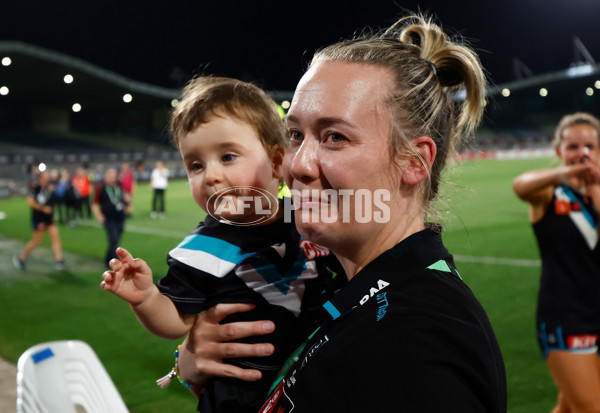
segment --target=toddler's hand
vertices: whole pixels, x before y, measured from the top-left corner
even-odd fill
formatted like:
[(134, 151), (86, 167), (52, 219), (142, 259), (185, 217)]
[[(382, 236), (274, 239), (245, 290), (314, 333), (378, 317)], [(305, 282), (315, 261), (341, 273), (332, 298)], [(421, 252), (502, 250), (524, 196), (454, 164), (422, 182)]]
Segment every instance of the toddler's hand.
[(150, 296), (155, 287), (153, 282), (152, 271), (144, 260), (138, 258), (134, 259), (130, 253), (123, 248), (119, 247), (116, 251), (119, 259), (112, 259), (109, 263), (111, 270), (103, 272), (103, 280), (100, 285), (104, 290), (109, 291), (133, 305), (137, 305), (141, 303)]

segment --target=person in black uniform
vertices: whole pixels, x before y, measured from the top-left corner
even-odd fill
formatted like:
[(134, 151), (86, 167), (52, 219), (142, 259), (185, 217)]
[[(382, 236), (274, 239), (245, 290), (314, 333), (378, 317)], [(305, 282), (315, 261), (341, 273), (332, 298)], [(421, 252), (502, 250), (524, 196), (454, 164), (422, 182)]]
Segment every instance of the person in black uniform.
[(124, 192), (121, 185), (117, 179), (117, 170), (114, 168), (110, 168), (105, 171), (102, 183), (95, 189), (94, 200), (92, 206), (92, 210), (96, 218), (104, 227), (107, 234), (108, 246), (104, 259), (105, 267), (109, 267), (108, 263), (114, 258), (118, 258), (115, 251), (119, 244), (120, 239), (124, 229), (124, 223), (126, 218), (126, 214), (129, 210), (130, 206), (130, 199), (128, 194)]
[(553, 144), (562, 165), (551, 169), (529, 171), (515, 178), (513, 188), (518, 197), (530, 204), (529, 215), (538, 244), (542, 261), (542, 271), (537, 310), (537, 333), (542, 352), (559, 391), (557, 406), (553, 413), (600, 411), (600, 360), (598, 352), (598, 337), (600, 333), (600, 246), (598, 240), (598, 216), (600, 212), (600, 121), (588, 113), (575, 113), (563, 117), (556, 129)]
[[(286, 120), (291, 142), (284, 158), (284, 175), (294, 199), (296, 223), (301, 236), (328, 248), (339, 258), (349, 282), (323, 306), (323, 322), (292, 355), (284, 367), (260, 413), (337, 412), (506, 412), (506, 379), (502, 355), (486, 313), (461, 278), (450, 255), (441, 242), (441, 226), (425, 222), (439, 187), (441, 170), (457, 142), (476, 128), (484, 109), (485, 79), (477, 56), (466, 46), (453, 41), (436, 25), (421, 16), (404, 17), (386, 31), (334, 44), (317, 52), (296, 90)], [(243, 354), (259, 354), (260, 348), (231, 346), (222, 330), (215, 329), (216, 313), (236, 310), (217, 308), (190, 334), (191, 345), (181, 357), (195, 357), (196, 365), (212, 374), (238, 374), (210, 364), (218, 361), (224, 343)], [(229, 330), (230, 336), (258, 333), (260, 325), (252, 324)], [(449, 93), (464, 87), (464, 101), (450, 100)], [(213, 333), (203, 337), (197, 331)]]
[(62, 249), (59, 231), (54, 219), (54, 206), (55, 198), (54, 194), (56, 187), (50, 181), (48, 170), (38, 171), (36, 175), (37, 182), (32, 188), (27, 198), (27, 203), (32, 212), (31, 217), (32, 239), (25, 245), (21, 254), (13, 257), (13, 263), (15, 267), (21, 270), (26, 270), (26, 260), (29, 255), (42, 241), (44, 232), (46, 231), (51, 241), (51, 245), (55, 260), (54, 268), (57, 270), (63, 270), (65, 265), (62, 254)]

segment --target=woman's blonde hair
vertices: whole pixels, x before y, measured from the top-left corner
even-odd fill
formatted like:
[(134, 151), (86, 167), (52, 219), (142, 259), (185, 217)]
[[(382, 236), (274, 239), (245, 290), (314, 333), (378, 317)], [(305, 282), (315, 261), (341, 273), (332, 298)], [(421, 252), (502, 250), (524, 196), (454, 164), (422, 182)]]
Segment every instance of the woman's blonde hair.
[(588, 113), (582, 112), (579, 112), (571, 114), (565, 115), (560, 121), (555, 131), (554, 136), (552, 143), (553, 147), (558, 147), (561, 143), (564, 137), (564, 131), (569, 128), (581, 124), (588, 125), (596, 130), (598, 138), (600, 139), (600, 122), (597, 118), (592, 115)]
[[(463, 138), (471, 135), (480, 122), (484, 110), (486, 82), (484, 73), (476, 53), (462, 42), (452, 39), (436, 24), (421, 15), (413, 15), (400, 19), (386, 30), (376, 33), (369, 33), (328, 46), (318, 51), (312, 59), (311, 66), (324, 61), (338, 61), (370, 64), (388, 68), (395, 76), (395, 85), (387, 102), (392, 118), (391, 133), (391, 153), (394, 160), (403, 154), (414, 154), (410, 149), (412, 139), (422, 136), (430, 136), (437, 145), (437, 155), (430, 174), (430, 178), (422, 189), (425, 210), (438, 193), (441, 172), (445, 165), (449, 155), (454, 155), (457, 143)], [(464, 94), (464, 99), (457, 97)]]

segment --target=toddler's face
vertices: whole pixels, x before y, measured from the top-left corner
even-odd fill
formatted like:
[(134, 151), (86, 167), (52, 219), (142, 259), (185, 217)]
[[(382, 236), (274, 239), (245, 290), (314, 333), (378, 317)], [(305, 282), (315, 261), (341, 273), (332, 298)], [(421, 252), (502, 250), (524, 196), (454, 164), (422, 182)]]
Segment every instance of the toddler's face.
[[(235, 222), (252, 222), (256, 216), (255, 203), (251, 198), (258, 192), (265, 191), (277, 198), (279, 175), (279, 170), (273, 162), (270, 155), (264, 147), (255, 129), (247, 123), (224, 114), (220, 114), (211, 117), (207, 123), (201, 125), (180, 140), (179, 147), (187, 173), (194, 201), (204, 210), (214, 216)], [(263, 200), (267, 203), (261, 203), (258, 209), (263, 210), (269, 201)], [(249, 191), (241, 188), (257, 188)], [(215, 199), (221, 203), (215, 205)]]

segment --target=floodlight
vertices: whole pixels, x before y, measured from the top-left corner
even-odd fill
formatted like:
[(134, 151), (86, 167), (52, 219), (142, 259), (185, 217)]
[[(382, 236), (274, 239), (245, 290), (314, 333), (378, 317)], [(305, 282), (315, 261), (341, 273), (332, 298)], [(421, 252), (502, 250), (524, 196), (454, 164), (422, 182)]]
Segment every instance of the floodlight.
[(596, 89), (600, 89), (600, 80), (598, 80), (594, 83), (596, 84), (594, 85)]
[(509, 97), (511, 93), (510, 89), (506, 88), (502, 89), (502, 96), (507, 97)]
[(5, 96), (6, 94), (7, 96), (9, 92), (9, 88), (5, 86), (1, 86), (3, 87), (0, 87), (0, 95)]
[(38, 167), (39, 172), (44, 172), (46, 169), (46, 164), (42, 162), (42, 163), (39, 164)]
[(587, 63), (585, 64), (579, 65), (568, 68), (566, 73), (568, 77), (579, 77), (588, 75), (593, 73), (594, 68), (591, 64)]
[(548, 90), (545, 88), (541, 88), (539, 91), (540, 96), (545, 97), (548, 95)]
[(82, 107), (79, 103), (76, 103), (72, 105), (72, 111), (77, 113), (81, 111)]
[(282, 108), (286, 109), (287, 110), (290, 106), (290, 102), (286, 100), (284, 100), (281, 104)]
[(12, 62), (11, 58), (9, 57), (4, 57), (1, 62), (3, 66), (10, 66)]
[(177, 106), (179, 102), (177, 99), (173, 99), (171, 102), (171, 105), (173, 108)]
[(591, 96), (595, 93), (594, 92), (593, 88), (589, 87), (586, 90), (586, 95)]
[(74, 81), (74, 77), (70, 74), (66, 74), (63, 79), (65, 84), (70, 84)]
[(124, 95), (123, 96), (123, 101), (126, 103), (130, 103), (132, 100), (132, 95), (128, 93)]

